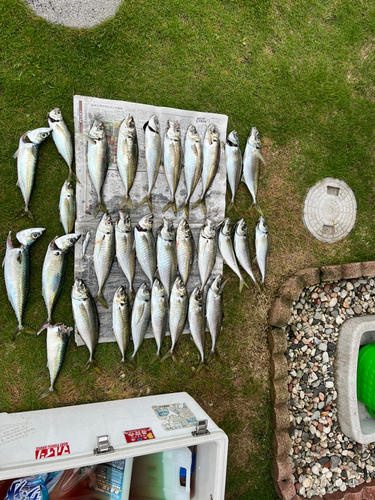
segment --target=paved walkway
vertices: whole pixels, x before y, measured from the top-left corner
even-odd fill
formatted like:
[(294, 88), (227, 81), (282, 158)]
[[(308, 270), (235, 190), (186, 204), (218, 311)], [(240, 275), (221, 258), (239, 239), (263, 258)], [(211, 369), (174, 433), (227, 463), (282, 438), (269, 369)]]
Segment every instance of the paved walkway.
[(93, 1), (87, 0), (26, 0), (26, 2), (37, 15), (42, 17), (51, 23), (60, 24), (70, 27), (77, 28), (89, 28), (94, 26), (115, 15), (116, 12), (122, 0), (97, 0)]

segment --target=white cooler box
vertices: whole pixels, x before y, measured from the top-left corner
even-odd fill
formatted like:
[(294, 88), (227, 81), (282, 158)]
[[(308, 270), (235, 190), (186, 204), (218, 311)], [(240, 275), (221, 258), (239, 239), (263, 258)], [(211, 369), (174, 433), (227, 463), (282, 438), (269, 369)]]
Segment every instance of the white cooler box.
[[(226, 435), (187, 393), (174, 393), (155, 396), (11, 414), (0, 413), (0, 480), (9, 479), (67, 470), (76, 469), (80, 475), (95, 468), (89, 466), (112, 462), (119, 464), (121, 470), (117, 478), (121, 485), (109, 488), (104, 485), (103, 496), (88, 495), (82, 498), (102, 498), (128, 500), (151, 500), (155, 499), (176, 500), (224, 500), (228, 443)], [(106, 469), (96, 468), (97, 474), (107, 475)]]

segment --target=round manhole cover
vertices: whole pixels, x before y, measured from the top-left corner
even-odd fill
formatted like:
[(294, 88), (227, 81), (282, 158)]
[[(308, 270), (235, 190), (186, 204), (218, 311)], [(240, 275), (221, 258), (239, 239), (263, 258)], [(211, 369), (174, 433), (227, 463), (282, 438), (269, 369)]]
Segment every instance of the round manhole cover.
[(325, 178), (319, 182), (309, 190), (305, 200), (303, 218), (304, 223), (308, 230), (320, 241), (331, 243), (338, 241), (348, 235), (355, 223), (357, 206), (355, 197), (353, 192), (347, 184), (342, 180), (330, 178)]

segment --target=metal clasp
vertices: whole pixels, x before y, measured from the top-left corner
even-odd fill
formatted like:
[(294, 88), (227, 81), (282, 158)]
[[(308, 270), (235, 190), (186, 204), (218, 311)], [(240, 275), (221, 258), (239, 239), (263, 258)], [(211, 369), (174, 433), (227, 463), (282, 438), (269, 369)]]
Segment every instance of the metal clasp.
[(204, 420), (197, 420), (196, 423), (196, 427), (195, 431), (192, 432), (192, 435), (195, 437), (206, 435), (209, 435), (210, 433), (207, 429), (208, 424), (208, 420), (206, 419)]
[(97, 439), (97, 446), (98, 447), (93, 450), (94, 455), (104, 454), (108, 453), (112, 453), (115, 451), (113, 447), (110, 444), (108, 435), (104, 435), (102, 436), (98, 436)]

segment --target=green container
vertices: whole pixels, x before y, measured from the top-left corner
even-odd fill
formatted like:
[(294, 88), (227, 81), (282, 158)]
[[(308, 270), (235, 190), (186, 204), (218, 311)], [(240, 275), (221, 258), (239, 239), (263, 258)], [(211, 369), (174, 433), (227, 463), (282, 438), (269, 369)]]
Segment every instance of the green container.
[(368, 344), (360, 349), (358, 357), (357, 378), (357, 396), (358, 400), (365, 404), (370, 415), (375, 419), (375, 341), (374, 343)]

